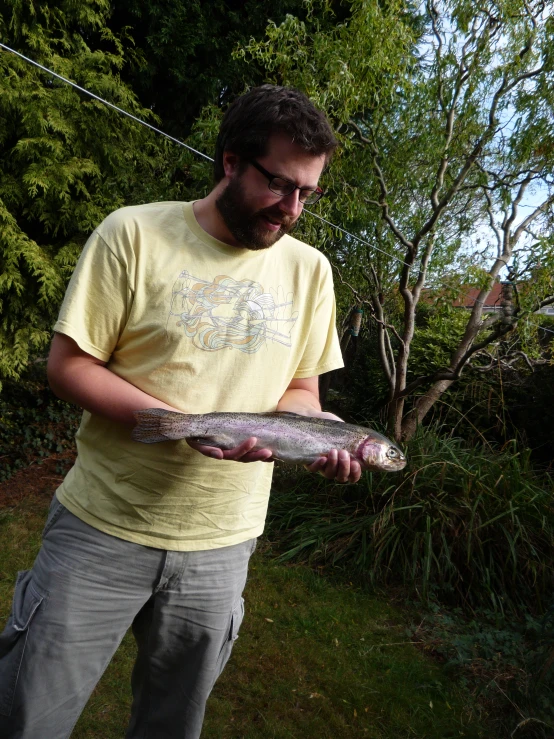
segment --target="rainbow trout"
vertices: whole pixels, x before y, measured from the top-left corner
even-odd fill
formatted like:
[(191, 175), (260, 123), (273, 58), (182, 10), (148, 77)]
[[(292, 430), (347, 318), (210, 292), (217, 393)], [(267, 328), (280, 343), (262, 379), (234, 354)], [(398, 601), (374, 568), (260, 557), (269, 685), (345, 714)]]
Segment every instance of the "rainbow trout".
[(257, 437), (256, 449), (268, 448), (273, 452), (273, 459), (289, 463), (309, 464), (332, 449), (344, 449), (367, 470), (398, 471), (406, 466), (406, 457), (395, 444), (374, 430), (338, 421), (305, 416), (284, 412), (260, 413), (213, 413), (194, 415), (153, 408), (134, 412), (137, 422), (131, 437), (138, 442), (151, 443), (181, 439), (224, 449), (234, 448), (250, 437)]

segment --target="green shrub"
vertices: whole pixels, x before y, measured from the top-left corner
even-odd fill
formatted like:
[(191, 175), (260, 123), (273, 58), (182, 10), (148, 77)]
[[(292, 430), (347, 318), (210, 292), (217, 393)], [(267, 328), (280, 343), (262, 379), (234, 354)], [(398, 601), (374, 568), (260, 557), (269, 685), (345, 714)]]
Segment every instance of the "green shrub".
[(517, 620), (482, 611), (475, 617), (465, 618), (454, 610), (446, 611), (434, 605), (421, 619), (419, 614), (407, 632), (413, 640), (422, 639), (435, 655), (440, 657), (446, 672), (456, 676), (461, 686), (468, 688), (477, 696), (481, 709), (486, 711), (492, 727), (496, 728), (494, 736), (524, 739), (552, 739), (554, 730), (554, 606), (540, 620), (528, 614)]
[(286, 472), (278, 474), (270, 506), (269, 531), (279, 533), (284, 549), (282, 559), (297, 557), (347, 567), (374, 585), (404, 584), (426, 601), (431, 597), (468, 610), (483, 607), (497, 611), (528, 609), (539, 612), (548, 605), (554, 568), (554, 485), (549, 477), (537, 478), (530, 467), (528, 450), (518, 452), (514, 442), (495, 452), (484, 448), (470, 448), (460, 439), (440, 436), (436, 428), (420, 431), (407, 450), (409, 464), (401, 475), (366, 473), (356, 486), (342, 487), (312, 476), (302, 475), (292, 484)]
[[(55, 453), (59, 454), (74, 449), (74, 437), (81, 414), (81, 410), (56, 398), (47, 385), (44, 363), (30, 364), (24, 376), (18, 381), (8, 379), (4, 384), (0, 398), (0, 482), (6, 480), (16, 471)], [(59, 460), (59, 473), (65, 472), (63, 460)]]

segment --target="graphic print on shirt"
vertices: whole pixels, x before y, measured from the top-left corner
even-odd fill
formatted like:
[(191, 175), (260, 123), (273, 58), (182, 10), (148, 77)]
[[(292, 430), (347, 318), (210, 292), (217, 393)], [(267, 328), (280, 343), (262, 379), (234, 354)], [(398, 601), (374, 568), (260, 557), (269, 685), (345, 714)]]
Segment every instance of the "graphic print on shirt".
[(186, 336), (192, 339), (194, 346), (205, 351), (216, 351), (226, 348), (236, 349), (245, 353), (255, 353), (268, 342), (275, 342), (287, 347), (291, 347), (291, 333), (298, 318), (298, 312), (293, 310), (293, 293), (286, 294), (283, 288), (264, 290), (261, 284), (252, 280), (237, 281), (227, 275), (219, 275), (212, 281), (196, 278), (185, 269), (173, 285), (170, 311), (167, 324), (176, 319), (175, 325), (182, 328)]

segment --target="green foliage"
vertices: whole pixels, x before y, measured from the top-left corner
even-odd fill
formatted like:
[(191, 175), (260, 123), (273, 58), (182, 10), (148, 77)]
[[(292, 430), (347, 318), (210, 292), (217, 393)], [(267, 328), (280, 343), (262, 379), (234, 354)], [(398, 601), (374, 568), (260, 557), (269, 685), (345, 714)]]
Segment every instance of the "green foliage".
[[(109, 211), (126, 204), (139, 201), (149, 188), (140, 184), (153, 176), (163, 160), (161, 144), (142, 128), (8, 52), (0, 51), (0, 357), (0, 377), (18, 377), (32, 355), (44, 349), (68, 279), (87, 236)], [(110, 4), (105, 0), (32, 4), (6, 0), (0, 3), (0, 38), (13, 47), (99, 95), (141, 117), (152, 119), (151, 112), (140, 107), (133, 92), (120, 81), (119, 74), (124, 64), (124, 44), (105, 26)]]
[(260, 42), (253, 39), (246, 47), (237, 49), (234, 56), (258, 61), (265, 69), (270, 81), (289, 84), (302, 90), (338, 124), (348, 122), (351, 116), (362, 110), (373, 110), (385, 95), (387, 102), (396, 96), (389, 84), (393, 75), (409, 63), (409, 50), (415, 38), (411, 18), (406, 12), (404, 3), (392, 2), (385, 4), (355, 0), (350, 3), (348, 18), (342, 23), (335, 18), (332, 4), (323, 0), (307, 0), (306, 5), (308, 13), (306, 22), (289, 14), (280, 26), (271, 22), (266, 29), (266, 39)]
[(230, 58), (232, 49), (247, 44), (252, 37), (261, 37), (269, 20), (279, 23), (283, 21), (287, 13), (305, 14), (302, 0), (276, 0), (269, 6), (256, 0), (241, 1), (219, 0), (188, 2), (181, 0), (169, 3), (162, 0), (128, 0), (124, 3), (113, 3), (109, 26), (116, 34), (127, 30), (132, 36), (137, 57), (135, 63), (122, 70), (123, 79), (131, 86), (146, 107), (152, 108), (162, 121), (164, 129), (178, 137), (187, 136), (204, 106), (214, 104), (221, 108), (247, 87), (264, 82), (263, 69), (258, 69), (253, 65), (247, 69)]
[[(467, 310), (454, 307), (450, 300), (446, 299), (435, 302), (431, 309), (420, 311), (418, 328), (411, 346), (409, 371), (412, 376), (430, 374), (447, 365), (452, 354), (462, 338), (467, 322)], [(426, 314), (424, 319), (422, 313)]]
[[(9, 53), (1, 51), (0, 64), (0, 378), (17, 378), (30, 360), (45, 349), (64, 290), (86, 238), (107, 213), (123, 205), (160, 200), (197, 198), (208, 192), (212, 184), (211, 165), (168, 142)], [(137, 116), (156, 123), (156, 112), (163, 117), (162, 127), (182, 138), (192, 130), (189, 144), (208, 154), (212, 151), (222, 106), (249, 85), (263, 82), (263, 72), (229, 59), (230, 49), (261, 33), (268, 21), (268, 9), (254, 1), (238, 4), (215, 0), (209, 3), (146, 3), (136, 0), (123, 6), (104, 0), (59, 0), (46, 4), (0, 0), (0, 38), (8, 45)], [(304, 13), (301, 0), (280, 0), (271, 8), (271, 17), (280, 22), (288, 11)], [(203, 105), (213, 115), (199, 115)]]
[(446, 671), (456, 675), (463, 685), (471, 686), (483, 705), (488, 706), (490, 719), (496, 726), (495, 735), (532, 737), (543, 739), (550, 739), (554, 726), (554, 604), (541, 620), (527, 614), (520, 620), (501, 618), (496, 614), (484, 611), (471, 618), (465, 618), (458, 612), (434, 608), (408, 631), (413, 638), (423, 638), (444, 661)]
[(0, 400), (0, 482), (8, 479), (15, 472), (54, 454), (59, 456), (58, 468), (60, 473), (65, 472), (65, 459), (71, 460), (75, 450), (74, 437), (81, 415), (81, 410), (62, 401), (55, 397), (48, 387), (46, 380), (44, 363), (30, 365), (23, 376), (16, 380), (8, 379), (5, 383)]
[(532, 601), (539, 611), (548, 605), (554, 568), (554, 522), (553, 483), (550, 478), (538, 479), (531, 472), (528, 452), (516, 450), (515, 444), (493, 451), (478, 447), (470, 448), (459, 439), (439, 437), (434, 429), (420, 429), (407, 451), (409, 465), (401, 475), (366, 473), (357, 486), (344, 489), (322, 481), (314, 487), (313, 479), (301, 478), (296, 486), (288, 483), (278, 488), (272, 499), (270, 514), (271, 528), (281, 532), (285, 546), (284, 559), (301, 556), (313, 562), (328, 562), (346, 567), (374, 585), (403, 583), (425, 600), (434, 597), (469, 610), (479, 607), (491, 608), (499, 612), (524, 610)]

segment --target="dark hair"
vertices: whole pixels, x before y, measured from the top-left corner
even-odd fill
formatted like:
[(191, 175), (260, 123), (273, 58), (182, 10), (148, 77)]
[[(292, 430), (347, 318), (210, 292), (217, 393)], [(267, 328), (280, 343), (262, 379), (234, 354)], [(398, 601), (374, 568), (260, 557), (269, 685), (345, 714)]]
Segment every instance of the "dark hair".
[(325, 115), (315, 107), (305, 94), (295, 89), (267, 84), (254, 88), (234, 101), (226, 111), (219, 132), (215, 151), (214, 178), (217, 183), (224, 177), (223, 158), (224, 151), (231, 151), (244, 160), (261, 157), (267, 153), (268, 142), (271, 135), (277, 133), (284, 133), (290, 135), (292, 140), (305, 151), (316, 156), (324, 155), (328, 163), (338, 143)]

